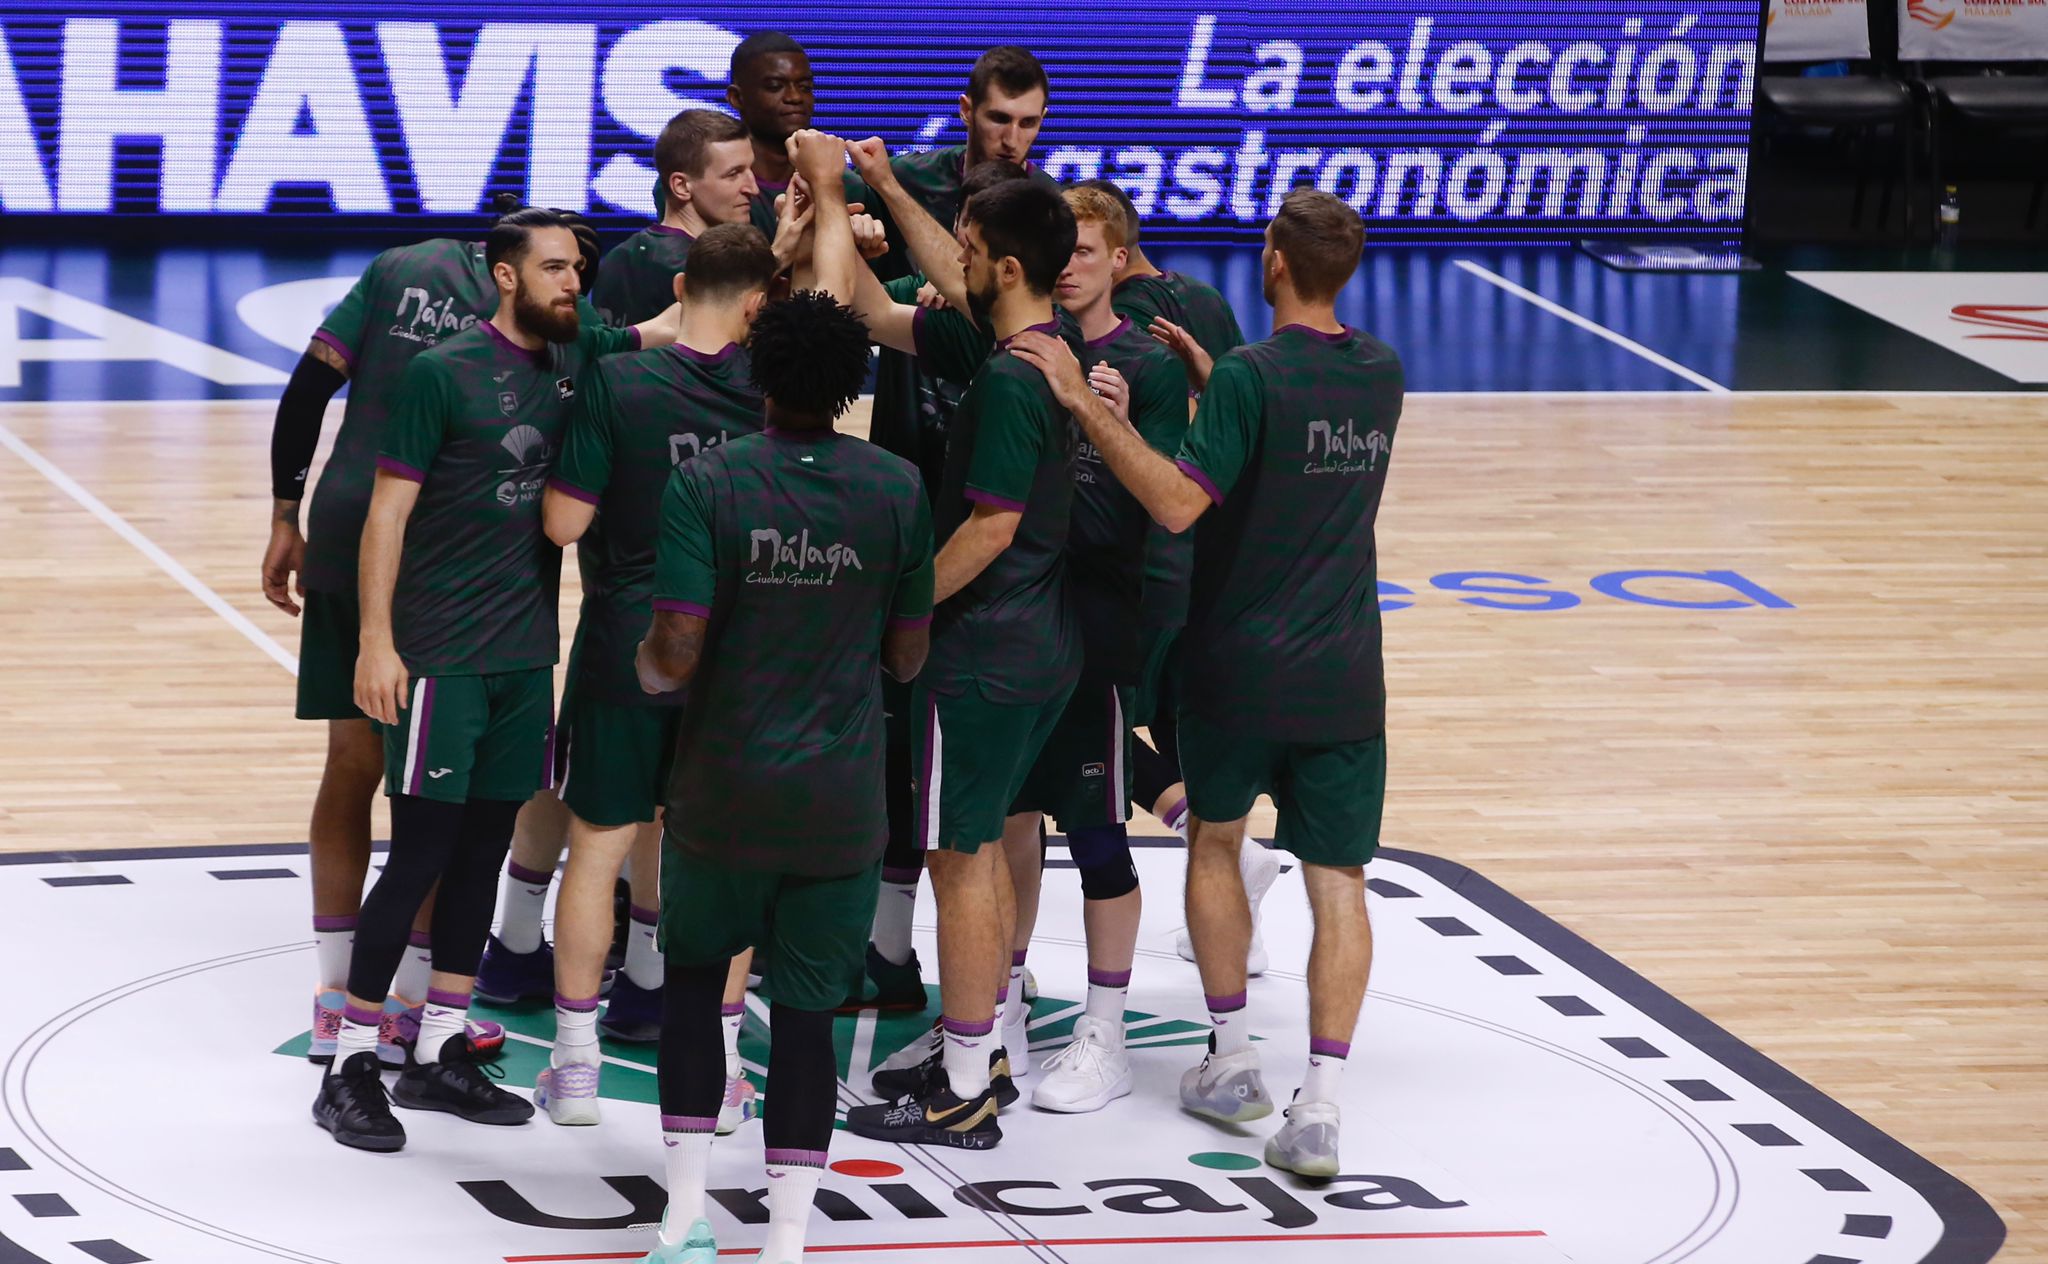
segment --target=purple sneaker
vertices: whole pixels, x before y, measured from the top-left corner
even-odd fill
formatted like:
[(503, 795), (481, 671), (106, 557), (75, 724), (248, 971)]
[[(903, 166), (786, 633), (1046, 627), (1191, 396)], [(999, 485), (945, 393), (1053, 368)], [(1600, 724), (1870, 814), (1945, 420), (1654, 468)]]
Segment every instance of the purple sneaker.
[[(387, 1001), (386, 1021), (392, 1034), (388, 1040), (395, 1051), (395, 1057), (385, 1055), (383, 1048), (386, 1039), (380, 1029), (380, 1058), (389, 1066), (404, 1068), (406, 1052), (416, 1044), (423, 1013), (423, 1004), (401, 1008), (394, 1019), (389, 1012), (391, 1001)], [(478, 1062), (494, 1062), (502, 1053), (506, 1037), (503, 1027), (495, 1022), (470, 1018), (465, 1020), (465, 1029)], [(403, 1005), (402, 998), (393, 998), (398, 1004)]]
[(545, 941), (530, 953), (513, 953), (493, 934), (489, 939), (475, 982), (475, 996), (496, 1005), (508, 1006), (531, 1000), (552, 1001), (554, 994), (554, 965), (552, 947)]
[(309, 1061), (322, 1065), (331, 1064), (338, 1048), (338, 1037), (342, 1024), (345, 995), (341, 990), (331, 989), (316, 993), (311, 1039), (307, 1055)]
[(544, 1111), (554, 1124), (566, 1126), (597, 1125), (600, 1121), (599, 1092), (600, 1066), (578, 1062), (543, 1069), (536, 1078), (533, 1098), (535, 1106)]
[(635, 984), (625, 972), (621, 971), (615, 976), (605, 1011), (598, 1024), (604, 1034), (626, 1043), (654, 1043), (660, 1039), (662, 1008), (662, 988), (644, 989)]

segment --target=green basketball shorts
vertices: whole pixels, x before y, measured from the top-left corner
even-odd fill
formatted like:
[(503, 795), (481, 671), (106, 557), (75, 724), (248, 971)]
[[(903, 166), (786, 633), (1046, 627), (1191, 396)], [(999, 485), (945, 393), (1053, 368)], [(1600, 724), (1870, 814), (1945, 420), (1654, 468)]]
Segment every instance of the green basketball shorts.
[(573, 680), (563, 700), (555, 744), (555, 784), (561, 801), (583, 822), (603, 829), (653, 821), (666, 793), (682, 711), (678, 706), (653, 706), (605, 701), (576, 686)]
[(1292, 743), (1234, 734), (1195, 714), (1182, 713), (1179, 723), (1180, 756), (1192, 815), (1203, 821), (1226, 822), (1246, 817), (1259, 794), (1270, 794), (1279, 812), (1276, 845), (1308, 863), (1337, 867), (1361, 866), (1373, 857), (1379, 842), (1385, 793), (1386, 757), (1384, 734), (1367, 740), (1327, 744)]
[(304, 595), (300, 617), (301, 637), (295, 714), (301, 720), (335, 720), (367, 718), (354, 702), (353, 688), (359, 643), (359, 606), (356, 592), (309, 591)]
[(1012, 812), (1040, 811), (1051, 815), (1064, 831), (1122, 824), (1130, 818), (1130, 748), (1136, 689), (1083, 675), (1031, 768)]
[(1005, 819), (1022, 790), (1036, 758), (1059, 721), (1071, 690), (1064, 690), (1042, 704), (1008, 705), (990, 702), (972, 687), (955, 696), (934, 692), (919, 683), (913, 688), (913, 773), (916, 794), (913, 825), (921, 849), (975, 854), (982, 845), (1000, 840)]
[(444, 802), (462, 802), (472, 798), (522, 802), (553, 782), (553, 672), (546, 666), (520, 671), (480, 675), (412, 678), (407, 706), (394, 726), (380, 726), (384, 742), (387, 794), (416, 796)]
[(880, 860), (853, 874), (823, 878), (742, 869), (692, 856), (669, 840), (662, 849), (659, 942), (666, 959), (678, 965), (697, 966), (726, 960), (749, 948), (758, 948), (771, 963), (764, 988), (776, 1002), (806, 1011), (833, 1011), (860, 984), (879, 886)]

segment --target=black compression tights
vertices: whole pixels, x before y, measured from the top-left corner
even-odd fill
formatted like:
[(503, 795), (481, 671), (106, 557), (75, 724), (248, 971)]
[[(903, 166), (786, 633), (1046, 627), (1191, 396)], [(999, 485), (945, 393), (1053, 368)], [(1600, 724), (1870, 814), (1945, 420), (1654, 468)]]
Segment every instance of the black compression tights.
[(440, 883), (431, 929), (434, 970), (473, 977), (479, 965), (495, 905), (499, 873), (507, 853), (520, 802), (474, 799), (458, 805), (405, 795), (391, 797), (392, 839), (384, 870), (362, 906), (355, 937), (348, 983), (350, 993), (367, 1001), (385, 997), (406, 949), (411, 925), (429, 891)]
[[(658, 1092), (662, 1115), (702, 1119), (716, 1116), (724, 1095), (724, 1060), (721, 1025), (721, 1004), (729, 961), (702, 966), (668, 965), (664, 977), (662, 1031), (658, 1065)], [(774, 1105), (764, 1122), (764, 1141), (767, 1151), (828, 1151), (836, 1117), (837, 1082), (831, 1012), (798, 1010), (776, 1002), (770, 1012), (771, 1045), (767, 1086)]]

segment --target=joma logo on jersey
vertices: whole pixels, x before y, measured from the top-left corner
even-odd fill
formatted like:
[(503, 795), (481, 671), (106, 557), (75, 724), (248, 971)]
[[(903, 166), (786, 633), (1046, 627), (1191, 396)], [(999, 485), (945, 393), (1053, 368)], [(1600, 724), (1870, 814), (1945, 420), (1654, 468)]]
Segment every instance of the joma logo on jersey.
[(670, 459), (673, 466), (678, 466), (725, 442), (726, 436), (719, 432), (705, 440), (694, 434), (672, 434), (668, 439)]
[[(416, 287), (408, 287), (403, 291), (395, 313), (395, 322), (389, 330), (392, 335), (433, 345), (448, 333), (468, 328), (476, 323), (477, 317), (472, 313), (456, 313), (454, 297), (449, 296), (437, 301), (431, 300), (426, 290)], [(412, 312), (410, 322), (406, 319), (409, 306)]]
[[(1348, 419), (1335, 427), (1328, 419), (1310, 422), (1307, 431), (1307, 454), (1310, 459), (1303, 467), (1303, 473), (1349, 473), (1376, 469), (1378, 461), (1390, 451), (1390, 439), (1374, 429), (1359, 433), (1354, 420)], [(1361, 453), (1367, 458), (1362, 462), (1355, 460)]]
[(823, 546), (812, 544), (808, 528), (788, 536), (773, 528), (751, 530), (750, 567), (759, 567), (766, 552), (766, 569), (749, 571), (745, 582), (763, 584), (830, 585), (843, 568), (863, 569), (857, 553), (851, 546), (835, 543)]

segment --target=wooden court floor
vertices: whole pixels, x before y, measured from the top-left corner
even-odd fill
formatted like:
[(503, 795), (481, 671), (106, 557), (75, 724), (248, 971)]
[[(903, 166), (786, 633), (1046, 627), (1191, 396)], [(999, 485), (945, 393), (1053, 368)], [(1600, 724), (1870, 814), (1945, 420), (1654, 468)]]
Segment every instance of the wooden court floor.
[[(2048, 1260), (2048, 488), (2048, 408), (2038, 396), (1620, 397), (1416, 397), (1402, 420), (1380, 533), (1383, 578), (1416, 590), (1413, 606), (1387, 615), (1392, 765), (1387, 840), (1472, 865), (1983, 1192), (2009, 1225), (2006, 1260)], [(260, 598), (255, 577), (265, 535), (269, 402), (1, 405), (0, 536), (0, 849), (39, 850), (302, 840), (324, 736), (293, 718), (287, 669), (22, 456), (26, 444), (289, 652), (297, 631)], [(1697, 611), (1624, 603), (1594, 593), (1591, 576), (1622, 570), (1736, 570), (1796, 607)], [(1572, 609), (1518, 612), (1465, 605), (1429, 578), (1463, 570), (1537, 575), (1584, 599)], [(1645, 581), (1638, 591), (1691, 598), (1698, 589)]]

